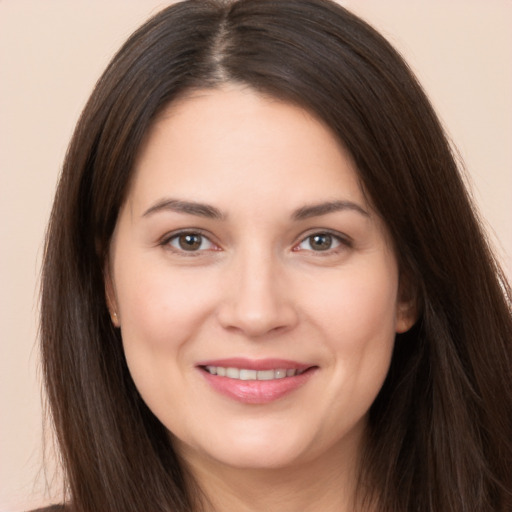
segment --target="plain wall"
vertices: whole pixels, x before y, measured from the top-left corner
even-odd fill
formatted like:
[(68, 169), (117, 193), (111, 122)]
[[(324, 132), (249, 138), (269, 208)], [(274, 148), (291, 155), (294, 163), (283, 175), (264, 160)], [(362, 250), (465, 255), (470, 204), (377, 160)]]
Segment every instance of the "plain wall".
[[(45, 482), (40, 473), (42, 429), (40, 382), (38, 372), (37, 338), (38, 280), (44, 232), (60, 167), (76, 120), (95, 82), (115, 51), (131, 32), (147, 18), (169, 2), (150, 0), (0, 0), (0, 351), (0, 512), (15, 511), (41, 505), (51, 499), (44, 495)], [(508, 0), (385, 0), (353, 0), (342, 3), (369, 21), (402, 52), (424, 85), (449, 133), (465, 160), (474, 195), (488, 226), (508, 274), (512, 275), (512, 61), (512, 3)]]

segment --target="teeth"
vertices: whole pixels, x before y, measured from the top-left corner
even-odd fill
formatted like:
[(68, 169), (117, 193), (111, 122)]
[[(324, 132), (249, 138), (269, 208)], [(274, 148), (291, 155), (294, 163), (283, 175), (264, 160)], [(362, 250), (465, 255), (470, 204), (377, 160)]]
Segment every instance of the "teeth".
[(305, 370), (291, 369), (280, 369), (262, 370), (258, 371), (249, 369), (242, 369), (227, 367), (206, 366), (205, 368), (210, 374), (240, 380), (262, 380), (260, 381), (268, 380), (281, 379), (287, 377), (291, 377), (302, 374)]
[(258, 371), (257, 374), (257, 380), (273, 380), (275, 377), (275, 371), (273, 370), (266, 370), (262, 371)]
[(233, 379), (239, 379), (240, 377), (240, 370), (236, 368), (227, 368), (225, 374), (226, 377)]
[(285, 377), (286, 377), (286, 370), (277, 369), (279, 370), (275, 370), (275, 378), (277, 379), (281, 379)]
[(249, 370), (241, 369), (239, 372), (239, 376), (240, 380), (257, 380), (257, 371), (255, 370)]

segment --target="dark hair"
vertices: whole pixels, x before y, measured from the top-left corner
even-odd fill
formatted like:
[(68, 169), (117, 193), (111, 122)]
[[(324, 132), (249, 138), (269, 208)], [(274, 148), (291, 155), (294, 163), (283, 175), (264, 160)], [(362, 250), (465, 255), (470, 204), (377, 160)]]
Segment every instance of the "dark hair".
[(419, 306), (419, 320), (409, 332), (397, 336), (390, 372), (370, 411), (368, 438), (362, 460), (359, 488), (363, 503), (372, 503), (377, 511), (418, 512), (506, 511), (512, 507), (512, 341), (511, 292), (487, 243), (459, 173), (448, 142), (428, 100), (403, 60), (381, 35), (348, 11), (328, 0), (269, 0), (213, 1), (190, 0), (164, 9), (131, 36), (104, 72), (84, 110), (68, 150), (49, 225), (43, 269), (41, 337), (45, 382), (71, 500), (76, 511), (187, 511), (197, 506), (193, 480), (175, 454), (166, 430), (142, 401), (127, 369), (119, 332), (112, 327), (105, 299), (103, 269), (119, 210), (128, 191), (135, 158), (147, 130), (165, 106), (193, 89), (214, 88), (226, 82), (239, 83), (307, 109), (328, 125), (355, 160), (363, 189), (392, 234), (402, 275)]

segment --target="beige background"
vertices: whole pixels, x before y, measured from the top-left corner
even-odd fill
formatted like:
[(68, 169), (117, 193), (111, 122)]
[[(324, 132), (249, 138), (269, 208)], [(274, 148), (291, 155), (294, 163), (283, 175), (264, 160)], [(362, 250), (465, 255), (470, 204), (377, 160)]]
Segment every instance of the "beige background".
[[(41, 468), (41, 438), (40, 386), (37, 369), (37, 286), (44, 230), (60, 165), (75, 122), (91, 88), (115, 50), (142, 21), (168, 3), (154, 0), (101, 1), (97, 0), (0, 0), (0, 377), (0, 512), (14, 511), (43, 504), (44, 478), (36, 477)], [(512, 276), (512, 2), (508, 0), (385, 0), (352, 0), (343, 3), (370, 21), (400, 49), (419, 76), (438, 110), (447, 129), (465, 160), (474, 194), (489, 227), (499, 240), (498, 251), (508, 272)]]

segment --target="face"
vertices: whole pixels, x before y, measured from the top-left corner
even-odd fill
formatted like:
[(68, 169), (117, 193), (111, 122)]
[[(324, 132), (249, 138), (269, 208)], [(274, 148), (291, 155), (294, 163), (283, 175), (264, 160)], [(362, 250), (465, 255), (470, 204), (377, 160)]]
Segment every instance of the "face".
[(354, 449), (361, 438), (368, 410), (379, 391), (388, 370), (396, 332), (407, 330), (414, 319), (400, 299), (397, 262), (384, 224), (364, 198), (352, 160), (327, 127), (300, 108), (256, 94), (249, 89), (232, 87), (198, 92), (170, 106), (155, 123), (139, 155), (130, 192), (120, 214), (111, 245), (106, 295), (121, 332), (129, 370), (144, 401), (169, 431), (179, 452), (184, 458), (213, 461), (237, 468), (287, 467)]

